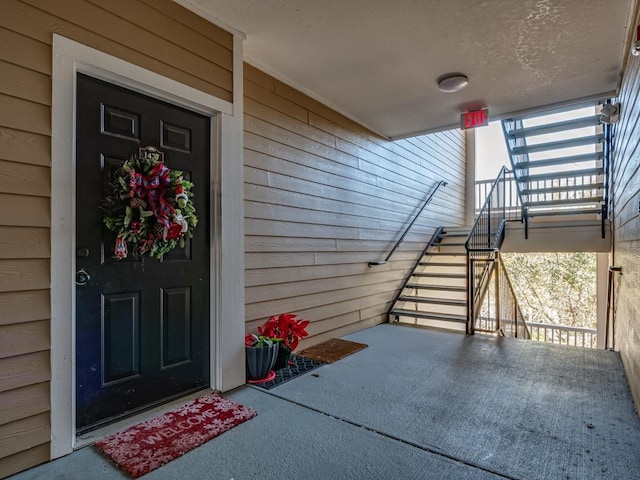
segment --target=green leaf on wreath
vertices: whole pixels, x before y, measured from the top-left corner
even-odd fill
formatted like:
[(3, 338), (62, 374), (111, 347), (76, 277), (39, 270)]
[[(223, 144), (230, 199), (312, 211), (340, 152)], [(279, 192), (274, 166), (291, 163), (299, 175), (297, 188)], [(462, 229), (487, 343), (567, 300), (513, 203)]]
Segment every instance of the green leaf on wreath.
[(133, 211), (131, 207), (129, 206), (127, 206), (124, 220), (124, 226), (128, 228), (131, 222)]
[(149, 217), (153, 215), (153, 212), (151, 211), (147, 211), (140, 208), (140, 216), (141, 218), (145, 218)]

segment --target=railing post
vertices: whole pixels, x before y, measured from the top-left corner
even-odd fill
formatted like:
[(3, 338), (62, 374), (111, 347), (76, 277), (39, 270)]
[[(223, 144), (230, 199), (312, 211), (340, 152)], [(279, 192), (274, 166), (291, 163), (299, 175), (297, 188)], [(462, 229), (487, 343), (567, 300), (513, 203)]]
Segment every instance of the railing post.
[(491, 237), (491, 208), (492, 200), (491, 196), (489, 196), (487, 206), (488, 206), (487, 210), (488, 214), (487, 219), (487, 248), (490, 248), (492, 244)]
[(475, 312), (474, 314), (475, 304), (474, 299), (475, 295), (474, 288), (474, 283), (475, 269), (473, 260), (470, 253), (467, 251), (467, 263), (468, 267), (467, 269), (468, 273), (467, 298), (467, 316), (466, 335), (474, 335), (474, 320)]
[(500, 263), (499, 256), (496, 255), (494, 262), (497, 262), (494, 268), (495, 276), (495, 301), (496, 323), (496, 331), (499, 331), (501, 327), (500, 321), (501, 317), (501, 313), (500, 290), (500, 269), (501, 265)]

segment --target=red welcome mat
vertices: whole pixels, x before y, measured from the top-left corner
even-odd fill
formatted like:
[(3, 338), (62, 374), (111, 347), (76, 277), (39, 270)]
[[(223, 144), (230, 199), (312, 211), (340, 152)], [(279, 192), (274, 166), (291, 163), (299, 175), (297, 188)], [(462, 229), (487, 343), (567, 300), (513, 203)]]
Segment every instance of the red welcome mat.
[(118, 466), (132, 477), (137, 478), (163, 465), (258, 414), (253, 410), (215, 394), (207, 394), (160, 416), (141, 423), (98, 441), (95, 445), (115, 462)]

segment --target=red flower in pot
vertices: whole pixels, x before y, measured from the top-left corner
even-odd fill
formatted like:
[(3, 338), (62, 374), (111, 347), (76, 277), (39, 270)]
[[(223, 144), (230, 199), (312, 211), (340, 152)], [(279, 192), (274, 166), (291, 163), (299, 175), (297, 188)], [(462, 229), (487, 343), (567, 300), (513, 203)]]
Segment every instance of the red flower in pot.
[(259, 334), (266, 337), (277, 338), (281, 339), (281, 343), (293, 351), (297, 348), (300, 339), (309, 335), (305, 329), (310, 323), (308, 320), (296, 319), (296, 315), (287, 313), (276, 316), (272, 316), (262, 327), (258, 327)]

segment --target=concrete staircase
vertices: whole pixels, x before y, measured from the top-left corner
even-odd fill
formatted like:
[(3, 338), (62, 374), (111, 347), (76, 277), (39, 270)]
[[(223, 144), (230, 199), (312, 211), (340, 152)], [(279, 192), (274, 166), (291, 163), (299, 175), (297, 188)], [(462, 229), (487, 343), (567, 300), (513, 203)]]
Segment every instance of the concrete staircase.
[(389, 313), (389, 322), (398, 322), (464, 332), (467, 319), (467, 270), (465, 242), (471, 227), (441, 227), (428, 246), (416, 268), (403, 287), (399, 296)]

